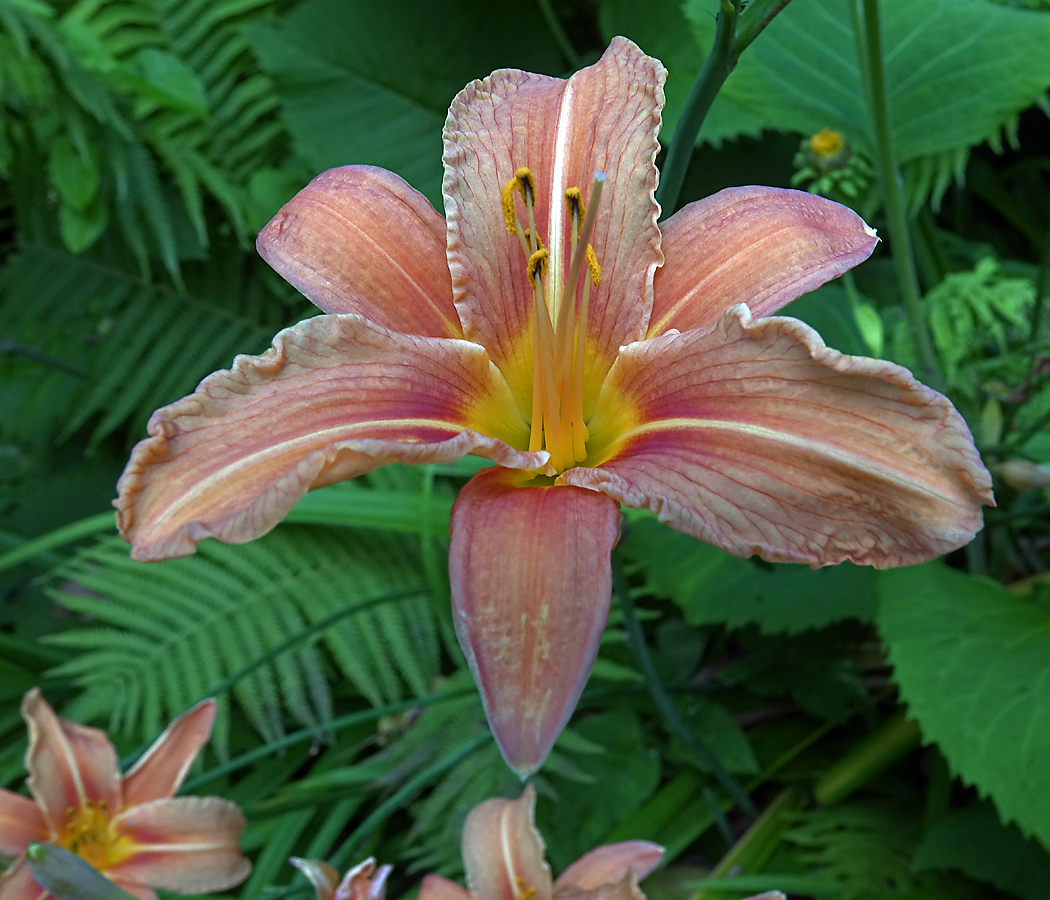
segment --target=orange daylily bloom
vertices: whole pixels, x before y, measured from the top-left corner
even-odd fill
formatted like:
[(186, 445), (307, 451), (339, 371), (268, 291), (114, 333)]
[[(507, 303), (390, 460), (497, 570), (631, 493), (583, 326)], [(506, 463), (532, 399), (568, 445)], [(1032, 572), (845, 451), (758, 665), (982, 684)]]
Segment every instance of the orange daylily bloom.
[(104, 731), (60, 719), (35, 687), (27, 693), (21, 706), (30, 737), (26, 760), (32, 799), (0, 788), (0, 855), (20, 856), (0, 878), (0, 900), (47, 900), (51, 896), (35, 882), (23, 854), (31, 842), (48, 842), (74, 852), (126, 891), (143, 900), (156, 900), (156, 887), (189, 895), (223, 890), (244, 881), (252, 866), (239, 850), (239, 838), (246, 822), (237, 805), (216, 797), (174, 797), (199, 750), (208, 739), (215, 715), (215, 702), (208, 699), (174, 721), (125, 776), (120, 776), (116, 753)]
[(604, 845), (583, 855), (554, 880), (545, 858), (545, 844), (534, 824), (535, 792), (528, 785), (518, 800), (490, 799), (475, 807), (468, 816), (463, 829), (462, 850), (467, 880), (466, 889), (444, 877), (432, 874), (424, 877), (417, 900), (553, 900), (570, 897), (574, 900), (646, 900), (637, 883), (658, 865), (663, 855), (663, 848), (651, 842), (639, 840)]
[(118, 522), (137, 560), (186, 556), (206, 536), (239, 543), (268, 532), (305, 492), (391, 462), (444, 463), (471, 452), (496, 462), (465, 485), (452, 512), (450, 571), (456, 629), (504, 757), (523, 775), (538, 768), (575, 706), (598, 648), (611, 595), (610, 553), (619, 535), (620, 504), (650, 510), (673, 527), (738, 555), (823, 566), (846, 560), (883, 567), (926, 561), (968, 542), (981, 526), (981, 504), (993, 504), (989, 479), (965, 423), (948, 401), (893, 363), (841, 355), (799, 320), (771, 316), (781, 307), (867, 258), (878, 238), (850, 209), (806, 193), (762, 187), (729, 188), (658, 223), (656, 153), (665, 70), (628, 40), (617, 37), (599, 62), (565, 80), (506, 69), (467, 86), (452, 103), (445, 128), (445, 219), (399, 177), (378, 168), (350, 166), (322, 173), (282, 209), (259, 237), (258, 250), (271, 265), (326, 313), (278, 334), (270, 351), (205, 378), (194, 394), (156, 412), (119, 482)]

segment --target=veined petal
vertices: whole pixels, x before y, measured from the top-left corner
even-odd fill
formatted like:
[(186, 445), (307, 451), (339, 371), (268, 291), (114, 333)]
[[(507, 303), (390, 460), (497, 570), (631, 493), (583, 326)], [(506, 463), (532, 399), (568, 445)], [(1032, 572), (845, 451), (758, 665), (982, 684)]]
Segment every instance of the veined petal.
[(410, 336), (388, 331), (358, 316), (320, 316), (279, 333), (270, 351), (260, 357), (238, 356), (231, 370), (214, 373), (203, 381), (194, 394), (154, 413), (148, 425), (152, 437), (138, 444), (118, 484), (118, 523), (136, 558), (144, 561), (188, 555), (208, 535), (232, 543), (248, 541), (269, 531), (307, 490), (356, 476), (390, 462), (449, 462), (471, 452), (514, 467), (536, 468), (545, 464), (547, 453), (521, 453), (509, 445), (528, 446), (528, 431), (504, 382), (480, 346), (464, 341)]
[(123, 781), (124, 804), (129, 807), (160, 798), (173, 796), (181, 785), (195, 758), (209, 738), (216, 713), (215, 700), (207, 699), (172, 722), (164, 732), (126, 774)]
[(664, 854), (663, 847), (648, 841), (634, 840), (600, 846), (582, 856), (562, 872), (555, 882), (555, 887), (570, 886), (585, 890), (590, 890), (605, 884), (619, 883), (632, 869), (638, 881), (642, 879), (658, 865)]
[(598, 493), (565, 487), (522, 487), (532, 474), (497, 468), (480, 472), (462, 489), (453, 508), (451, 523), (450, 572), (454, 621), (458, 637), (479, 688), (488, 720), (505, 759), (522, 776), (538, 769), (574, 709), (595, 658), (608, 613), (611, 591), (610, 554), (619, 534), (619, 504)]
[(37, 802), (51, 835), (57, 839), (62, 836), (68, 822), (67, 809), (79, 810), (88, 803), (105, 803), (112, 812), (122, 807), (121, 784), (116, 753), (105, 732), (58, 718), (37, 687), (25, 694), (22, 704), (22, 714), (28, 726), (29, 744), (26, 756), (26, 767), (29, 773), (27, 782), (30, 792)]
[(746, 302), (755, 318), (771, 315), (786, 304), (857, 265), (871, 254), (879, 238), (850, 208), (802, 191), (762, 187), (735, 187), (687, 205), (661, 225), (665, 264), (656, 274), (653, 312), (647, 335), (651, 337), (671, 330), (712, 329), (730, 306)]
[(0, 900), (47, 900), (52, 896), (35, 881), (24, 857), (15, 861), (10, 868), (0, 874)]
[(445, 177), (443, 189), (448, 226), (448, 256), (455, 300), (467, 337), (483, 344), (512, 386), (531, 386), (531, 355), (519, 350), (532, 316), (532, 295), (526, 275), (526, 261), (516, 238), (506, 232), (500, 191), (519, 167), (529, 167), (537, 180), (536, 219), (541, 239), (552, 249), (550, 283), (560, 283), (568, 266), (569, 227), (564, 197), (566, 189), (578, 186), (586, 199), (596, 171), (606, 175), (592, 242), (603, 271), (601, 285), (592, 291), (588, 324), (596, 354), (602, 377), (620, 345), (640, 338), (650, 317), (654, 271), (661, 261), (655, 163), (665, 69), (625, 38), (614, 38), (600, 62), (576, 73), (567, 81), (514, 70), (502, 70), (469, 85), (453, 100), (445, 126)]
[(235, 804), (216, 797), (181, 797), (156, 800), (126, 810), (111, 822), (112, 831), (123, 836), (115, 845), (113, 852), (124, 857), (106, 869), (105, 874), (115, 881), (192, 894), (225, 890), (243, 881), (249, 874), (252, 865), (239, 851), (239, 839), (245, 824), (244, 816)]
[(527, 785), (518, 800), (496, 798), (485, 801), (471, 811), (464, 825), (462, 847), (469, 891), (475, 897), (487, 900), (520, 900), (524, 897), (547, 900), (552, 896), (551, 871), (545, 860), (545, 848), (543, 839), (534, 825), (535, 791)]
[(33, 800), (0, 787), (0, 854), (12, 857), (24, 852), (30, 842), (39, 841), (47, 841), (49, 837), (48, 829), (39, 806)]
[(422, 881), (416, 900), (471, 900), (471, 895), (465, 888), (446, 878), (435, 874), (428, 874)]
[(714, 331), (667, 335), (624, 347), (599, 406), (610, 415), (593, 429), (611, 428), (619, 433), (620, 447), (598, 469), (570, 469), (559, 480), (605, 492), (630, 506), (649, 509), (673, 527), (740, 556), (758, 554), (767, 560), (807, 562), (817, 567), (847, 560), (882, 567), (922, 562), (966, 544), (981, 527), (981, 504), (994, 505), (988, 477), (965, 422), (946, 398), (917, 382), (905, 369), (889, 362), (846, 356), (824, 346), (816, 332), (792, 318), (752, 319), (743, 304), (731, 309)]
[(446, 256), (445, 220), (420, 193), (396, 174), (372, 166), (346, 166), (321, 173), (283, 207), (259, 235), (256, 246), (261, 256), (283, 277), (327, 313), (357, 313), (393, 331), (435, 337), (463, 337), (453, 300)]

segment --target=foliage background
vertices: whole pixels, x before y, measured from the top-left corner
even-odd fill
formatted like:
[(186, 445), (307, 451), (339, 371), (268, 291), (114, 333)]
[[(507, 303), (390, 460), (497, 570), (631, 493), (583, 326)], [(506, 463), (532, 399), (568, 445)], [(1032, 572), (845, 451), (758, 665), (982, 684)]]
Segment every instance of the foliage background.
[[(261, 353), (278, 329), (312, 313), (308, 303), (266, 268), (252, 250), (253, 233), (317, 171), (349, 162), (377, 164), (399, 172), (440, 207), (440, 130), (449, 101), (464, 83), (503, 66), (563, 76), (597, 58), (611, 36), (624, 33), (669, 66), (664, 137), (668, 140), (715, 32), (713, 0), (453, 0), (439, 4), (418, 0), (0, 0), (0, 785), (20, 786), (25, 739), (17, 704), (35, 683), (66, 716), (101, 725), (130, 754), (200, 696), (218, 695), (222, 714), (203, 766), (186, 788), (232, 797), (249, 813), (245, 846), (256, 865), (241, 897), (304, 895), (307, 886), (284, 862), (290, 853), (349, 865), (370, 852), (398, 867), (391, 896), (410, 894), (425, 870), (460, 876), (458, 830), (472, 804), (520, 790), (496, 753), (451, 630), (445, 560), (450, 503), (476, 465), (388, 469), (309, 495), (278, 530), (251, 546), (205, 545), (195, 558), (148, 566), (131, 563), (107, 512), (116, 479), (151, 410), (181, 396), (238, 352)], [(1045, 310), (1050, 268), (1050, 13), (1044, 0), (881, 0), (889, 113), (928, 321), (947, 392), (965, 414), (995, 477), (998, 502), (974, 544), (945, 562), (881, 574), (847, 566), (817, 572), (732, 558), (635, 514), (617, 555), (661, 684), (645, 673), (616, 609), (583, 703), (536, 782), (540, 822), (556, 872), (596, 843), (643, 836), (668, 846), (667, 866), (646, 883), (652, 898), (732, 899), (770, 888), (827, 899), (1045, 897), (1050, 868), (1050, 589), (1047, 582), (1050, 439), (1050, 328)], [(849, 203), (887, 234), (859, 56), (848, 0), (795, 0), (740, 59), (696, 142), (681, 203), (733, 184), (805, 185)], [(917, 365), (887, 243), (857, 273), (796, 302), (788, 312), (810, 321), (838, 349)], [(854, 154), (843, 168), (822, 171), (805, 140), (825, 126), (843, 133)], [(672, 695), (681, 723), (665, 719), (652, 699), (654, 687)]]

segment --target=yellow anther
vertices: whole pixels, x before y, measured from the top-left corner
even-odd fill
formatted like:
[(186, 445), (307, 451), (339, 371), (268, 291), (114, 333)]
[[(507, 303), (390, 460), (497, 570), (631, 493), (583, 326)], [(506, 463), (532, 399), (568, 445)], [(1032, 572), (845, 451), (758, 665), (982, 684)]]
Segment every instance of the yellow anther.
[(535, 203), (536, 191), (535, 179), (530, 169), (526, 167), (519, 167), (516, 171), (515, 176), (515, 180), (517, 188), (521, 193), (523, 199), (527, 205)]
[(542, 279), (549, 256), (548, 249), (542, 248), (533, 253), (528, 260), (527, 273), (530, 284), (535, 291), (537, 278)]
[(517, 229), (515, 223), (516, 215), (514, 207), (514, 192), (517, 188), (519, 180), (515, 177), (506, 182), (502, 190), (501, 202), (506, 226), (509, 233), (513, 235), (517, 233)]
[(586, 247), (585, 256), (586, 262), (590, 272), (590, 277), (593, 285), (596, 287), (601, 283), (602, 272), (592, 245), (589, 242)]
[(581, 226), (586, 214), (586, 209), (583, 201), (581, 192), (578, 187), (573, 187), (566, 190), (565, 194), (565, 198), (570, 214), (577, 229)]
[[(531, 231), (527, 228), (525, 228), (522, 233), (525, 241), (529, 241), (532, 237)], [(542, 241), (537, 235), (536, 240), (537, 249), (545, 249)]]

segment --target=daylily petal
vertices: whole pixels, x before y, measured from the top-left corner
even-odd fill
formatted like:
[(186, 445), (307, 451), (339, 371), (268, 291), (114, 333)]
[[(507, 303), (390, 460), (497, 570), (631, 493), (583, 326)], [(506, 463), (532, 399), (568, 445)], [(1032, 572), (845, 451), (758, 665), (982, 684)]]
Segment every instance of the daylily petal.
[(489, 723), (507, 763), (523, 777), (540, 766), (575, 707), (595, 657), (608, 613), (611, 590), (610, 554), (619, 534), (619, 505), (600, 494), (563, 487), (521, 487), (532, 475), (500, 468), (480, 472), (462, 489), (453, 508), (451, 523), (450, 576), (456, 632), (482, 696)]
[(469, 891), (475, 897), (487, 900), (519, 900), (523, 897), (533, 897), (537, 900), (550, 900), (552, 893), (551, 871), (545, 860), (545, 844), (534, 824), (535, 793), (531, 786), (527, 786), (517, 801), (498, 798), (488, 800), (475, 807), (468, 816), (463, 828), (462, 849)]
[(469, 892), (461, 886), (442, 876), (434, 874), (428, 874), (422, 881), (416, 900), (470, 900), (471, 896)]
[(443, 189), (448, 226), (448, 257), (455, 300), (467, 337), (483, 344), (515, 390), (531, 387), (531, 356), (520, 348), (532, 316), (532, 295), (526, 276), (526, 261), (516, 238), (507, 233), (501, 202), (501, 189), (519, 167), (529, 167), (537, 180), (536, 222), (541, 239), (558, 252), (552, 254), (551, 284), (563, 280), (557, 267), (568, 267), (569, 228), (564, 197), (566, 189), (578, 186), (586, 199), (596, 171), (607, 174), (592, 242), (602, 269), (602, 282), (591, 294), (589, 329), (595, 336), (596, 361), (602, 377), (620, 345), (641, 337), (650, 316), (654, 270), (662, 260), (654, 194), (657, 180), (655, 163), (665, 69), (625, 38), (614, 38), (600, 62), (575, 74), (567, 81), (514, 70), (502, 70), (469, 85), (453, 100), (445, 127), (445, 180)]
[(114, 880), (189, 894), (221, 891), (240, 883), (248, 876), (252, 865), (239, 851), (239, 839), (246, 822), (239, 808), (226, 800), (214, 797), (180, 797), (156, 800), (131, 808), (115, 818), (110, 827), (124, 838), (115, 845), (114, 852), (129, 854), (106, 869), (106, 874)]
[(330, 900), (339, 881), (338, 871), (324, 860), (312, 860), (296, 857), (290, 857), (289, 862), (303, 873), (309, 880), (315, 891), (318, 900)]
[(605, 492), (630, 506), (649, 509), (673, 527), (742, 557), (756, 553), (769, 560), (806, 562), (818, 566), (849, 560), (881, 567), (921, 562), (966, 544), (981, 527), (981, 504), (994, 505), (989, 480), (965, 423), (946, 398), (917, 382), (904, 368), (888, 362), (846, 356), (824, 346), (817, 333), (796, 319), (770, 318), (753, 321), (745, 305), (732, 308), (713, 332), (673, 334), (625, 347), (605, 388), (611, 392), (603, 409), (616, 409), (621, 445), (599, 469), (570, 469), (559, 480)]
[(152, 437), (138, 444), (118, 484), (118, 522), (137, 559), (146, 561), (192, 554), (198, 541), (209, 536), (233, 543), (250, 540), (269, 531), (307, 490), (356, 476), (390, 462), (449, 462), (471, 452), (510, 466), (534, 468), (545, 464), (547, 453), (522, 453), (492, 435), (500, 435), (523, 447), (529, 435), (504, 382), (480, 346), (463, 341), (400, 335), (357, 316), (320, 316), (279, 333), (270, 351), (260, 357), (238, 356), (231, 370), (214, 373), (203, 381), (194, 394), (154, 413), (148, 425)]
[(347, 166), (324, 171), (283, 207), (259, 235), (256, 246), (261, 256), (285, 279), (327, 313), (357, 313), (393, 331), (436, 337), (463, 337), (453, 300), (446, 256), (446, 228), (444, 218), (432, 208), (426, 198), (398, 176), (383, 169), (369, 166)]
[(637, 879), (641, 880), (657, 866), (663, 857), (664, 848), (650, 841), (634, 840), (600, 846), (582, 856), (562, 872), (555, 882), (555, 887), (572, 886), (585, 890), (595, 889), (604, 884), (620, 883), (632, 869)]
[(124, 805), (130, 807), (152, 800), (173, 796), (181, 785), (195, 758), (209, 738), (216, 713), (215, 700), (207, 699), (172, 722), (164, 732), (126, 774), (123, 781)]
[(35, 881), (24, 857), (15, 861), (7, 871), (0, 874), (0, 900), (45, 900), (52, 896)]
[(29, 843), (35, 841), (47, 841), (49, 837), (48, 829), (41, 811), (37, 803), (30, 799), (0, 787), (0, 855), (13, 856), (24, 852)]
[(37, 802), (50, 832), (56, 838), (62, 835), (68, 820), (66, 810), (82, 808), (86, 803), (105, 803), (111, 811), (123, 808), (117, 754), (104, 731), (59, 719), (37, 688), (33, 688), (24, 696), (21, 709), (29, 730), (29, 745), (26, 756), (26, 767), (29, 773), (27, 784), (32, 795)]
[(650, 337), (672, 330), (712, 329), (730, 306), (746, 302), (755, 318), (771, 315), (786, 304), (857, 265), (871, 254), (879, 239), (850, 208), (802, 191), (750, 186), (730, 188), (686, 206), (661, 224), (665, 265), (656, 273), (654, 309), (648, 331)]
[(141, 900), (158, 900), (158, 895), (153, 889), (143, 885), (128, 883), (117, 883), (122, 890), (126, 891)]

